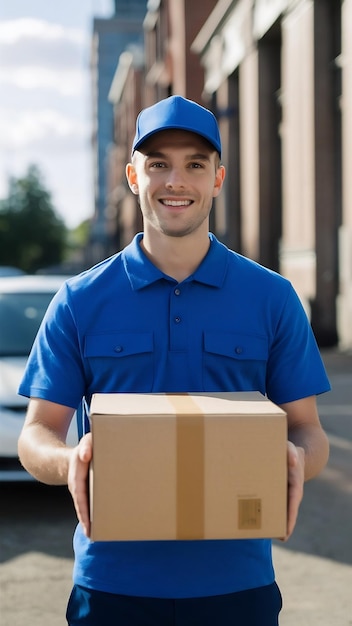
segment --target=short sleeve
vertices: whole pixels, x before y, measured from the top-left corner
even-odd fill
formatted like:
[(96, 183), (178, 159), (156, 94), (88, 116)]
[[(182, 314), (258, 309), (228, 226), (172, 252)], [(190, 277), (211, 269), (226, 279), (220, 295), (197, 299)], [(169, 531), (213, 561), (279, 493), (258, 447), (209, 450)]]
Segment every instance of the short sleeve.
[(277, 404), (281, 404), (302, 398), (323, 393), (330, 390), (330, 385), (315, 337), (307, 315), (293, 287), (290, 285), (285, 303), (282, 308), (273, 337), (273, 341), (269, 353), (267, 372), (267, 394), (270, 399)]
[(18, 390), (20, 395), (44, 399), (76, 409), (85, 393), (85, 385), (79, 337), (75, 321), (75, 317), (68, 286), (64, 285), (56, 295), (50, 304), (39, 330), (28, 359), (26, 369)]

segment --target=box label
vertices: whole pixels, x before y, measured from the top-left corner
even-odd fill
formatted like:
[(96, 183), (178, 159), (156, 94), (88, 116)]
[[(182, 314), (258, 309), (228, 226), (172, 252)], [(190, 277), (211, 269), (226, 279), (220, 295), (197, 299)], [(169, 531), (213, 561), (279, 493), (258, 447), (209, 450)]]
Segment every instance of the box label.
[(262, 510), (261, 499), (253, 498), (248, 498), (244, 499), (239, 499), (238, 504), (238, 528), (241, 530), (246, 530), (253, 529), (260, 530), (262, 523), (262, 519), (261, 514)]

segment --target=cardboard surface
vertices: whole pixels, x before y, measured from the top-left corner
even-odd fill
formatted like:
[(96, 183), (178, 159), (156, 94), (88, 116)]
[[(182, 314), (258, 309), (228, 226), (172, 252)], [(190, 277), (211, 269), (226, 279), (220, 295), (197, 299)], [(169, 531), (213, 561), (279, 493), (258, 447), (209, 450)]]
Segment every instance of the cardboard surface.
[(93, 460), (90, 472), (91, 540), (136, 540), (209, 539), (283, 537), (286, 533), (287, 485), (287, 424), (285, 412), (258, 393), (198, 394), (94, 394), (91, 405), (91, 424), (93, 436)]

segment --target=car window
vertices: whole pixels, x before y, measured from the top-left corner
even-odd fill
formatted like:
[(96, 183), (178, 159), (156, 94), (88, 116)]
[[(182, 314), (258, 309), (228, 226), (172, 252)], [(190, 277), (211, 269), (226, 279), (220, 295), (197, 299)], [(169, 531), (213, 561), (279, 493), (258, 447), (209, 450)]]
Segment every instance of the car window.
[(36, 334), (46, 310), (54, 294), (50, 293), (0, 293), (0, 356), (28, 356)]

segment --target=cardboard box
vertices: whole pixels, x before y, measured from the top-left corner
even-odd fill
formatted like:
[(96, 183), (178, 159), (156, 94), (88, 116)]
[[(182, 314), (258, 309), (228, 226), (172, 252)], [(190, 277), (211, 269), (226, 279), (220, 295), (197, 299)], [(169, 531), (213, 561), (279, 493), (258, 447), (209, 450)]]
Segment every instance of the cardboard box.
[(94, 394), (91, 405), (91, 422), (93, 441), (93, 460), (90, 473), (91, 540), (172, 540), (283, 537), (286, 533), (287, 487), (287, 426), (286, 415), (282, 410), (258, 393), (205, 393), (201, 394)]

